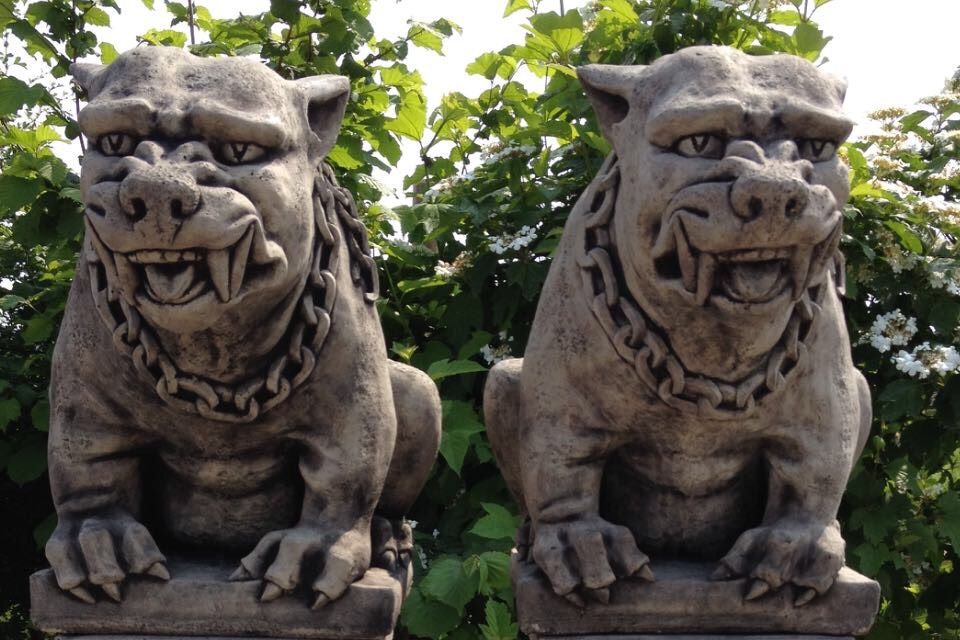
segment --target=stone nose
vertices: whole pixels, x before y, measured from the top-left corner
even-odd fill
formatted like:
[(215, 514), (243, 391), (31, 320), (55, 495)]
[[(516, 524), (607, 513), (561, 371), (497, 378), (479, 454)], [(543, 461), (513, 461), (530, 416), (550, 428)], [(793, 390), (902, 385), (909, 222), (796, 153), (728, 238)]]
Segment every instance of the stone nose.
[(200, 190), (192, 175), (161, 164), (151, 166), (134, 171), (126, 176), (121, 182), (119, 190), (119, 198), (122, 209), (132, 222), (137, 222), (149, 216), (173, 222), (189, 217), (197, 211), (200, 203)]
[(807, 183), (791, 171), (772, 169), (749, 170), (737, 178), (732, 185), (730, 199), (734, 213), (743, 220), (748, 221), (764, 216), (771, 216), (790, 219), (797, 217), (806, 209), (809, 199), (809, 191)]

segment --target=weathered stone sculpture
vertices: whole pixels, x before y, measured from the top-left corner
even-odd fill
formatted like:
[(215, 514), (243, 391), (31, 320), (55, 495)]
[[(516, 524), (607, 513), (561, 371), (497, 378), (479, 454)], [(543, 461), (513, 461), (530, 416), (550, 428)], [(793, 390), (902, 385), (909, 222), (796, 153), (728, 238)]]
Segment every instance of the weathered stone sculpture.
[[(801, 59), (788, 56), (752, 57), (728, 48), (695, 47), (664, 57), (648, 67), (591, 65), (578, 70), (613, 152), (571, 213), (542, 294), (525, 358), (502, 362), (491, 372), (484, 395), (488, 431), (502, 471), (530, 520), (518, 537), (518, 607), (525, 631), (534, 635), (629, 632), (811, 631), (838, 635), (864, 631), (877, 609), (877, 585), (844, 569), (844, 544), (835, 516), (849, 473), (866, 440), (872, 418), (866, 380), (854, 369), (838, 294), (843, 282), (840, 209), (848, 199), (847, 169), (835, 153), (852, 128), (841, 109), (845, 86)], [(587, 623), (530, 586), (531, 562), (541, 569), (553, 591), (580, 606), (590, 602), (611, 603)], [(657, 558), (710, 561), (715, 583), (708, 583), (705, 569), (656, 568)], [(840, 574), (842, 584), (822, 603)], [(646, 608), (654, 596), (665, 609)]]
[[(78, 118), (91, 144), (83, 160), (81, 187), (86, 206), (84, 247), (54, 355), (49, 466), (59, 523), (46, 549), (59, 588), (72, 595), (56, 597), (48, 574), (34, 576), (34, 617), (43, 627), (63, 632), (227, 634), (296, 637), (370, 637), (390, 634), (409, 574), (410, 528), (401, 520), (425, 482), (440, 443), (439, 398), (431, 379), (412, 368), (388, 361), (376, 311), (377, 274), (352, 198), (322, 161), (336, 138), (350, 90), (347, 78), (327, 75), (289, 82), (255, 61), (235, 58), (201, 59), (176, 49), (144, 47), (128, 52), (106, 67), (79, 65), (72, 71), (90, 99)], [(171, 566), (161, 549), (188, 555)]]

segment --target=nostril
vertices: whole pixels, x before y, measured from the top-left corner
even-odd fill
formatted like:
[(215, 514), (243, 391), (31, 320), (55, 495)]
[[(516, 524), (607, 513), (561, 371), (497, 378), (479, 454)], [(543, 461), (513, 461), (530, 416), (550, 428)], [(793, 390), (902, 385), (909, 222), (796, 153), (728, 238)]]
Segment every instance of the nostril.
[(757, 197), (750, 197), (748, 204), (748, 210), (750, 219), (758, 218), (763, 212), (764, 207), (761, 199)]
[(170, 210), (171, 216), (176, 219), (180, 219), (184, 217), (183, 205), (181, 199), (174, 199), (171, 201)]
[(102, 206), (95, 204), (91, 203), (86, 206), (90, 211), (98, 216), (102, 217), (106, 215), (106, 210)]
[(785, 206), (785, 215), (789, 218), (795, 217), (800, 214), (801, 208), (799, 200), (795, 197), (791, 197), (787, 202)]
[(146, 216), (147, 208), (143, 199), (139, 198), (134, 198), (130, 201), (133, 207), (133, 214), (131, 217), (134, 222), (141, 220)]

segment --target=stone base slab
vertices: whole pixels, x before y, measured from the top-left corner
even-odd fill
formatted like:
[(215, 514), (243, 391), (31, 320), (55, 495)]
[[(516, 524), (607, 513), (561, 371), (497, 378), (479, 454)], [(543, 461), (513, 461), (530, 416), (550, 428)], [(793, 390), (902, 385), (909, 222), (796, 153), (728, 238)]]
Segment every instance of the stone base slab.
[(865, 635), (873, 623), (879, 605), (880, 591), (878, 583), (848, 568), (842, 569), (835, 584), (827, 594), (801, 607), (793, 607), (794, 591), (789, 586), (753, 601), (744, 601), (747, 580), (711, 581), (708, 577), (715, 567), (713, 563), (662, 561), (651, 563), (657, 581), (624, 580), (612, 585), (609, 605), (591, 603), (581, 609), (553, 593), (542, 573), (531, 563), (517, 560), (515, 555), (512, 570), (521, 630), (532, 638), (544, 639), (554, 636), (564, 636), (564, 640), (615, 640), (643, 640), (667, 634), (673, 640), (749, 637), (753, 639), (846, 637)]
[(227, 579), (237, 565), (231, 560), (214, 565), (183, 559), (167, 558), (171, 579), (167, 582), (138, 577), (129, 578), (122, 587), (123, 601), (119, 604), (103, 599), (91, 606), (59, 590), (50, 568), (31, 575), (31, 617), (36, 627), (48, 633), (56, 633), (74, 640), (130, 640), (148, 637), (152, 640), (160, 638), (200, 640), (205, 637), (219, 640), (263, 638), (293, 640), (383, 640), (391, 637), (400, 611), (406, 579), (404, 570), (395, 575), (373, 567), (338, 600), (316, 611), (310, 609), (310, 593), (298, 591), (269, 603), (259, 602), (262, 584), (259, 580), (232, 582)]

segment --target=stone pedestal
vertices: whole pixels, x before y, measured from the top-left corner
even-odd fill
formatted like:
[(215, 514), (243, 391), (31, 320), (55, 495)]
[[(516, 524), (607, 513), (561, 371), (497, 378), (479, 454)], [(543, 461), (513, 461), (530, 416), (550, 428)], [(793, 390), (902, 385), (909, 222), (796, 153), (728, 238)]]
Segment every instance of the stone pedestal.
[(386, 640), (392, 636), (403, 598), (405, 573), (392, 574), (378, 567), (368, 570), (364, 578), (353, 584), (342, 598), (316, 611), (309, 609), (309, 594), (297, 592), (269, 603), (259, 602), (261, 581), (232, 582), (227, 579), (237, 564), (227, 561), (217, 565), (203, 564), (185, 559), (169, 558), (170, 580), (165, 582), (133, 577), (123, 586), (123, 602), (100, 601), (91, 606), (61, 592), (50, 569), (31, 575), (31, 616), (36, 626), (47, 633), (58, 633), (71, 640), (121, 640), (178, 638), (228, 640), (241, 637), (245, 640), (265, 639)]
[(672, 640), (696, 640), (742, 638), (765, 640), (800, 638), (811, 640), (846, 638), (865, 634), (870, 628), (879, 605), (880, 589), (877, 583), (848, 568), (842, 569), (836, 583), (828, 593), (802, 607), (793, 607), (793, 590), (785, 588), (754, 601), (744, 601), (746, 580), (710, 581), (709, 576), (714, 564), (673, 561), (653, 562), (651, 566), (657, 580), (651, 583), (637, 580), (620, 581), (612, 585), (609, 604), (589, 604), (582, 610), (555, 594), (534, 564), (515, 560), (512, 568), (521, 630), (534, 640), (563, 635), (565, 640), (607, 640), (655, 640), (666, 636)]

